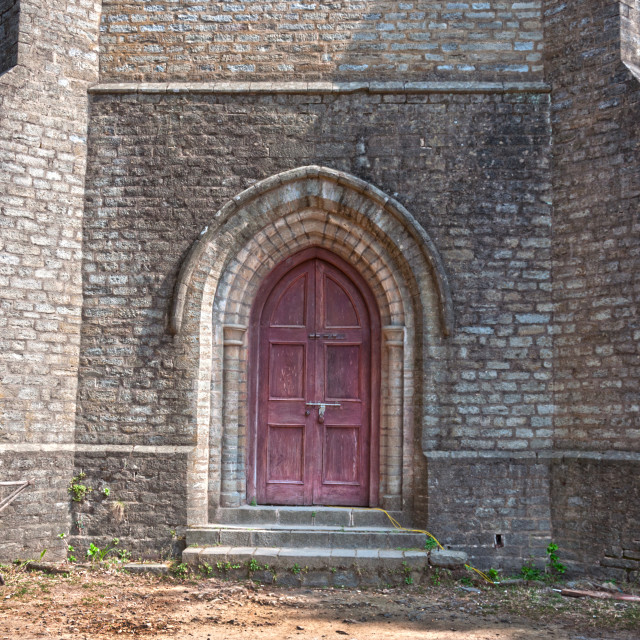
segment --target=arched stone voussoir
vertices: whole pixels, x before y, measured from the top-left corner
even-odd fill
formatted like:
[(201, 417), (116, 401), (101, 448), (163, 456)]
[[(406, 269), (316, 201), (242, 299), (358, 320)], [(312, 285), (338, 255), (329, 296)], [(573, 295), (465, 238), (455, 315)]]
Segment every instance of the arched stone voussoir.
[[(205, 253), (213, 251), (215, 245), (220, 246), (220, 235), (227, 231), (231, 220), (237, 219), (236, 232), (251, 234), (253, 228), (257, 231), (274, 220), (308, 207), (318, 207), (330, 212), (340, 212), (347, 216), (349, 212), (357, 212), (402, 252), (408, 238), (429, 268), (437, 291), (442, 333), (445, 337), (452, 333), (454, 325), (453, 303), (449, 283), (437, 248), (425, 230), (400, 203), (366, 181), (340, 171), (317, 166), (306, 166), (287, 171), (258, 182), (239, 194), (221, 208), (193, 244), (183, 263), (175, 285), (168, 331), (174, 334), (181, 334), (187, 298), (192, 294), (198, 296), (194, 288), (194, 278), (207, 264)], [(251, 210), (251, 215), (242, 216)]]

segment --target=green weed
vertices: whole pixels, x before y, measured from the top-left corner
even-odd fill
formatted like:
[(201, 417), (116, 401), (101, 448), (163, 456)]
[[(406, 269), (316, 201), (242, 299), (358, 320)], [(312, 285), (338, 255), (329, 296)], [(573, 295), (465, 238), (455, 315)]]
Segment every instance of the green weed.
[(87, 475), (82, 472), (72, 478), (67, 490), (74, 502), (83, 502), (86, 497), (93, 489), (81, 483)]

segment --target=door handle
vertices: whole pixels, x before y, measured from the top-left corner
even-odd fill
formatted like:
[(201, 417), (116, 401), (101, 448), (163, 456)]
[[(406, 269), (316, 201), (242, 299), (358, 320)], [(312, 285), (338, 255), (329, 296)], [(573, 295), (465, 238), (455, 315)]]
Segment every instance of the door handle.
[[(339, 403), (317, 402), (307, 402), (306, 406), (319, 406), (318, 419), (318, 423), (324, 424), (326, 407), (329, 406), (339, 407), (342, 405)], [(305, 415), (308, 415), (308, 412), (305, 412)]]

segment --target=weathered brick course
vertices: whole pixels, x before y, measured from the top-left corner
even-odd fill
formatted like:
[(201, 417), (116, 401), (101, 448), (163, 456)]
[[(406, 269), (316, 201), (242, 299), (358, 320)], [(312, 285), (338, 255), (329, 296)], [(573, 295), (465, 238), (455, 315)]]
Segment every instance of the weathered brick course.
[(594, 575), (611, 576), (619, 580), (635, 581), (640, 577), (640, 542), (637, 537), (640, 526), (640, 488), (636, 480), (640, 469), (637, 461), (613, 460), (582, 460), (568, 457), (554, 462), (551, 468), (551, 503), (553, 507), (553, 527), (556, 540), (562, 545), (563, 559), (572, 570), (586, 568)]
[[(465, 549), (476, 566), (495, 567), (518, 571), (525, 558), (533, 557), (540, 563), (545, 556), (545, 549), (551, 537), (551, 528), (549, 496), (549, 464), (532, 459), (488, 457), (484, 458), (469, 455), (468, 459), (451, 457), (430, 458), (428, 462), (429, 484), (429, 505), (428, 526), (437, 531), (442, 544)], [(496, 546), (496, 535), (502, 536), (501, 546)]]
[[(112, 542), (113, 538), (119, 538), (118, 548), (131, 552), (134, 556), (143, 558), (172, 557), (183, 549), (176, 549), (178, 533), (186, 522), (185, 498), (175, 489), (182, 486), (186, 477), (186, 453), (173, 451), (168, 453), (107, 450), (88, 451), (80, 449), (75, 455), (75, 467), (77, 471), (84, 469), (88, 476), (82, 481), (95, 489), (84, 502), (73, 504), (71, 532), (77, 552), (82, 556), (91, 542), (103, 547)], [(104, 487), (109, 487), (109, 496), (104, 495)]]
[(134, 0), (111, 0), (104, 3), (101, 30), (101, 77), (105, 80), (136, 80), (159, 81), (189, 79), (293, 79), (298, 80), (384, 78), (398, 79), (461, 76), (479, 78), (541, 75), (543, 50), (541, 2), (513, 2), (509, 0), (489, 0), (480, 3), (382, 0), (337, 0), (317, 2), (265, 2), (254, 0), (232, 3), (224, 1), (147, 3)]

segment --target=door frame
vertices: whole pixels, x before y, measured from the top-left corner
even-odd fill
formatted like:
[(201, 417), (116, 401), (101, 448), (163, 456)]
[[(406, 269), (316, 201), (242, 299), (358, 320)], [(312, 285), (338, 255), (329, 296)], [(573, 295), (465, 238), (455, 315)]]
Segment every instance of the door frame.
[(246, 447), (247, 451), (247, 503), (257, 495), (257, 448), (259, 391), (258, 386), (258, 361), (260, 349), (260, 322), (264, 306), (275, 285), (290, 271), (306, 261), (316, 258), (327, 262), (344, 273), (352, 282), (362, 295), (369, 313), (371, 346), (370, 389), (370, 443), (369, 476), (369, 507), (377, 507), (379, 502), (380, 466), (380, 401), (381, 375), (381, 327), (380, 314), (374, 297), (366, 282), (354, 267), (332, 252), (320, 247), (310, 247), (294, 254), (281, 261), (264, 279), (260, 286), (251, 311), (249, 330), (248, 392), (248, 423)]

